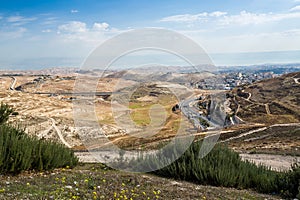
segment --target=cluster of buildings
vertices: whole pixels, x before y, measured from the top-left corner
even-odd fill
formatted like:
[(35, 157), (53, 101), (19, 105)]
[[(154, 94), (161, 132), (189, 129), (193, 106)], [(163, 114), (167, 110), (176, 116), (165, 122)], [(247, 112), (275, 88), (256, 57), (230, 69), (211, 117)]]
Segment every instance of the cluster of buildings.
[(268, 72), (255, 72), (257, 73), (251, 72), (240, 72), (222, 73), (219, 78), (204, 80), (202, 80), (194, 84), (195, 87), (200, 89), (209, 90), (229, 90), (233, 89), (233, 88), (241, 85), (250, 84), (256, 81), (277, 77), (278, 75), (271, 71)]
[(253, 82), (265, 79), (273, 78), (279, 75), (274, 74), (274, 72), (260, 72), (256, 73), (250, 72), (235, 72), (233, 73), (225, 74), (224, 77), (224, 89), (226, 90), (230, 90), (235, 87), (242, 85), (249, 84), (253, 83)]

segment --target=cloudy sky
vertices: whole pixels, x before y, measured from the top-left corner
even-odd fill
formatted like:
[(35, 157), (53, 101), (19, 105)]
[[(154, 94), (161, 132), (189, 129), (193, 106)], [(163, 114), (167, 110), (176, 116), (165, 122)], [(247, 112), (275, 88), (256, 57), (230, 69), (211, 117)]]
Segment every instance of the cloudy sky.
[[(5, 1), (1, 0), (0, 13), (0, 69), (6, 69), (12, 67), (17, 68), (67, 66), (79, 66), (92, 50), (106, 40), (122, 32), (134, 29), (149, 27), (156, 27), (169, 29), (177, 31), (193, 39), (205, 49), (218, 65), (251, 64), (273, 62), (300, 62), (300, 0), (217, 0), (213, 1), (195, 0), (125, 0), (112, 0), (108, 1), (100, 0), (47, 0), (35, 1), (31, 0)], [(255, 58), (258, 52), (264, 52), (265, 58)], [(233, 55), (241, 55), (246, 58), (237, 58)], [(273, 50), (278, 53), (272, 54)]]

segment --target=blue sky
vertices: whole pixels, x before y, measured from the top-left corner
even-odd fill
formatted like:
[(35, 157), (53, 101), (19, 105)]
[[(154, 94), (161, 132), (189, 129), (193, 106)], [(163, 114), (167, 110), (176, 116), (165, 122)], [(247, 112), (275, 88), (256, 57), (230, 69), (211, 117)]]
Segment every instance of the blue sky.
[[(265, 60), (252, 60), (234, 62), (234, 55), (240, 55), (237, 53), (252, 52), (293, 51), (300, 50), (300, 0), (217, 0), (213, 1), (195, 0), (151, 0), (117, 0), (106, 1), (98, 0), (43, 0), (39, 1), (27, 0), (13, 1), (0, 1), (0, 69), (30, 67), (35, 68), (61, 66), (79, 66), (83, 60), (92, 50), (110, 37), (129, 30), (147, 27), (159, 27), (174, 30), (186, 35), (194, 40), (199, 44), (215, 59), (215, 63), (222, 65), (252, 64), (268, 62), (280, 62), (280, 60), (269, 58)], [(221, 59), (227, 54), (231, 54), (231, 60)], [(294, 55), (290, 62), (300, 62)], [(288, 62), (286, 58), (283, 62)]]

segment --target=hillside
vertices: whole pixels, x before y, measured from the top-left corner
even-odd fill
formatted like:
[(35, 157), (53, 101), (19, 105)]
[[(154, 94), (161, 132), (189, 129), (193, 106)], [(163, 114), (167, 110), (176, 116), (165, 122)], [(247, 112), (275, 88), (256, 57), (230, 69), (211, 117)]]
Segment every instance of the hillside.
[(155, 81), (153, 82), (159, 81), (175, 83), (184, 84), (188, 84), (193, 83), (206, 78), (215, 76), (214, 74), (209, 72), (203, 71), (200, 72), (190, 69), (187, 71), (182, 72), (180, 71), (186, 68), (176, 68), (175, 66), (175, 69), (167, 68), (166, 69), (162, 68), (154, 68), (138, 69), (140, 68), (135, 69), (125, 70), (121, 71), (113, 72), (107, 75), (106, 78), (121, 78), (125, 80), (137, 81), (138, 82), (143, 82), (148, 81), (146, 82)]
[(296, 123), (300, 122), (300, 83), (298, 82), (300, 77), (300, 72), (288, 74), (275, 78), (265, 80), (254, 83), (250, 85), (238, 87), (232, 91), (239, 106), (237, 110), (237, 115), (247, 122), (262, 123), (269, 125), (278, 123), (282, 124), (287, 123)]
[(299, 85), (300, 72), (295, 73), (291, 73), (278, 77), (257, 82), (249, 85), (241, 86), (231, 91), (231, 95), (229, 95), (233, 102), (236, 102), (238, 106), (231, 109), (235, 109), (237, 118), (241, 120), (243, 123), (229, 128), (233, 131), (221, 136), (221, 141), (227, 143), (232, 148), (239, 152), (246, 153), (256, 153), (277, 154), (299, 156), (300, 154), (300, 133), (299, 129), (300, 125), (300, 83)]

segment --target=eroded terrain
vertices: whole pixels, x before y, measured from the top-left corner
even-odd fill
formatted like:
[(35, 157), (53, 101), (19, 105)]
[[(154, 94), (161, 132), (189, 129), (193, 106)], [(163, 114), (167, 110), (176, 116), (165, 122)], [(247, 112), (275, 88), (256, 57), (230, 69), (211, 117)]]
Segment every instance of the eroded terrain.
[[(81, 75), (82, 81), (87, 87), (83, 94), (73, 94), (76, 83), (76, 73), (43, 75), (29, 74), (14, 76), (0, 76), (0, 101), (14, 107), (15, 111), (10, 120), (26, 128), (28, 134), (36, 135), (40, 138), (58, 141), (75, 150), (97, 149), (103, 146), (113, 144), (126, 149), (153, 149), (161, 147), (176, 136), (180, 127), (184, 127), (187, 130), (193, 130), (197, 140), (214, 133), (214, 131), (196, 129), (188, 121), (179, 110), (174, 111), (174, 106), (192, 95), (207, 97), (216, 91), (188, 89), (182, 85), (160, 81), (153, 82), (149, 84), (139, 83), (133, 80), (126, 80), (111, 74), (98, 80), (96, 87), (89, 87), (97, 77), (95, 73)], [(236, 118), (227, 124), (220, 137), (219, 142), (228, 144), (231, 148), (243, 154), (274, 154), (300, 156), (299, 92), (299, 81), (300, 73), (292, 73), (281, 77), (262, 81), (234, 89), (227, 97), (228, 113)], [(87, 125), (80, 127), (74, 125), (74, 102), (82, 102), (86, 104), (76, 116)], [(88, 126), (91, 115), (84, 111), (86, 109), (91, 110), (96, 114), (97, 128)], [(91, 92), (96, 92), (96, 96), (86, 95)], [(136, 82), (139, 87), (135, 87)]]

